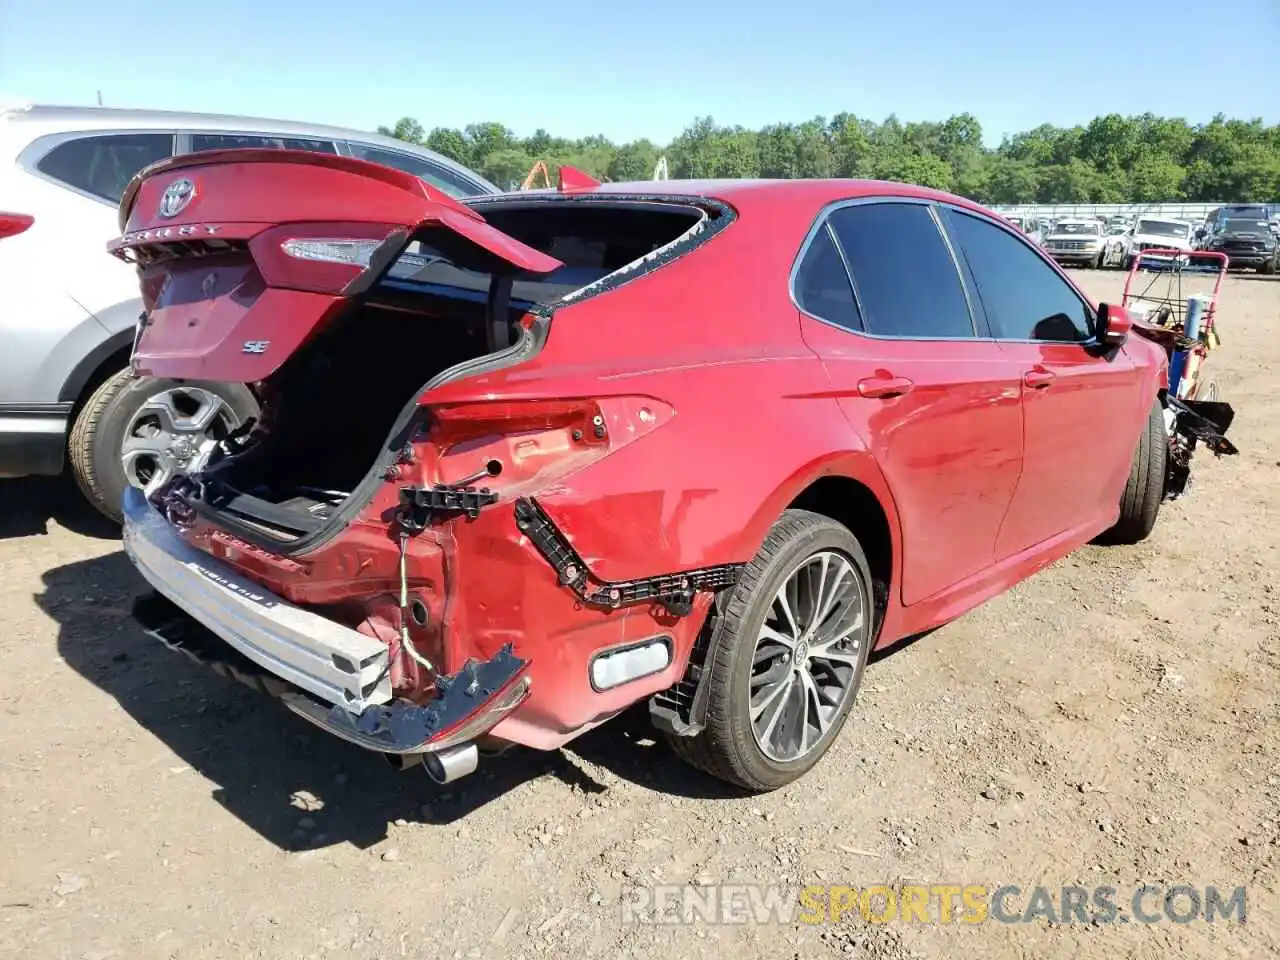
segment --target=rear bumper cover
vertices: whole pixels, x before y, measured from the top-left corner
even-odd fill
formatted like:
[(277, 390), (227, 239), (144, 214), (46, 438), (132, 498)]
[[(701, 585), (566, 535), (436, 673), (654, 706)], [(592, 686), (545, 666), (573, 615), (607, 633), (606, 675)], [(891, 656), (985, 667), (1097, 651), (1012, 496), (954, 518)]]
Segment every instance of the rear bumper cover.
[(185, 544), (135, 488), (125, 494), (124, 544), (130, 559), (167, 604), (145, 599), (135, 606), (135, 618), (156, 639), (255, 687), (278, 696), (291, 710), (332, 734), (370, 750), (398, 754), (432, 752), (465, 743), (487, 733), (526, 699), (530, 691), (529, 664), (506, 647), (485, 662), (470, 660), (457, 674), (437, 678), (435, 694), (425, 704), (392, 698), (389, 651), (382, 642), (296, 606), (240, 576), (229, 567)]

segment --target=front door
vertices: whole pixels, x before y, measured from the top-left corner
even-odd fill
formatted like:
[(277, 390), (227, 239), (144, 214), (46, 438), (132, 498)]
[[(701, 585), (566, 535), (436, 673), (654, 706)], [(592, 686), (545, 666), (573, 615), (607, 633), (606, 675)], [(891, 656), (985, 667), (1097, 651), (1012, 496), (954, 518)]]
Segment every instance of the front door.
[(901, 599), (906, 606), (927, 599), (994, 564), (996, 535), (1017, 483), (1021, 458), (1020, 372), (1013, 361), (976, 325), (957, 265), (939, 228), (931, 205), (917, 202), (879, 201), (836, 207), (812, 236), (794, 280), (805, 340), (822, 360), (845, 415), (868, 444), (887, 479), (901, 524), (903, 564)]
[(1141, 426), (1146, 421), (1140, 372), (1122, 350), (1100, 350), (1093, 338), (1095, 313), (1085, 299), (1025, 240), (990, 219), (945, 207), (943, 221), (968, 266), (993, 334), (1021, 378), (1023, 402), (1023, 461), (1021, 477), (995, 545), (998, 558), (1008, 557), (1065, 532), (1109, 525), (1115, 518)]

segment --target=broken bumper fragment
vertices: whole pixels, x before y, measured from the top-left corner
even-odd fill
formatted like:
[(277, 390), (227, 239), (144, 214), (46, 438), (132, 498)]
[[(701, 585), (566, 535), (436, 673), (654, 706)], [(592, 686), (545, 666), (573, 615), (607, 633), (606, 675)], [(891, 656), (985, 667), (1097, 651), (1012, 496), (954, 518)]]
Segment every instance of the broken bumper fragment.
[(243, 579), (229, 567), (185, 544), (136, 490), (130, 490), (125, 503), (125, 546), (130, 558), (157, 592), (136, 602), (133, 616), (150, 635), (223, 674), (280, 698), (291, 710), (332, 734), (370, 750), (391, 754), (433, 753), (465, 744), (487, 733), (526, 699), (530, 691), (529, 662), (516, 656), (509, 644), (487, 661), (469, 660), (457, 674), (437, 678), (431, 699), (420, 703), (392, 697), (388, 649), (382, 642), (303, 609)]
[(1234, 417), (1234, 409), (1228, 404), (1216, 401), (1199, 401), (1168, 397), (1166, 401), (1166, 420), (1170, 443), (1164, 487), (1164, 499), (1173, 500), (1183, 496), (1191, 485), (1191, 461), (1198, 443), (1202, 443), (1218, 457), (1238, 454), (1238, 449), (1225, 435)]

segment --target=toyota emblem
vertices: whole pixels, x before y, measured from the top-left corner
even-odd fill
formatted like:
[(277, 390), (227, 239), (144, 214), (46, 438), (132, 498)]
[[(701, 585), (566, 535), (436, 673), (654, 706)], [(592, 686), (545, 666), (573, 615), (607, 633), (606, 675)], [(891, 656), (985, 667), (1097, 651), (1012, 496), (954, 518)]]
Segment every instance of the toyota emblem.
[(172, 218), (186, 208), (195, 197), (196, 189), (193, 180), (183, 178), (174, 181), (168, 185), (161, 198), (158, 212), (161, 217)]

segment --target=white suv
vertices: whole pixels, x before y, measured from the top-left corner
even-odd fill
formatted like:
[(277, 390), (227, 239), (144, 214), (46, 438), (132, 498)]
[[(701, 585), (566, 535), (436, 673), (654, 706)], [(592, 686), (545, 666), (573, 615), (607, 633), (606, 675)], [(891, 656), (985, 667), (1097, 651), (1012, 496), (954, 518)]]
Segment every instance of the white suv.
[(497, 187), (440, 154), (391, 138), (350, 130), (252, 118), (167, 112), (37, 106), (0, 110), (0, 477), (60, 473), (67, 464), (87, 497), (103, 514), (119, 520), (121, 499), (127, 484), (153, 489), (172, 473), (198, 468), (217, 442), (257, 414), (256, 401), (245, 386), (132, 378), (128, 363), (141, 306), (135, 272), (105, 252), (106, 242), (118, 233), (117, 204), (130, 179), (143, 167), (174, 154), (237, 147), (304, 149), (356, 157), (405, 170), (458, 197), (500, 192)]

